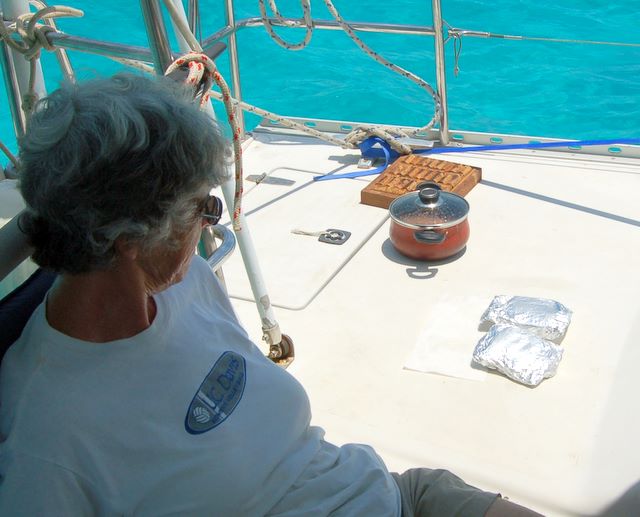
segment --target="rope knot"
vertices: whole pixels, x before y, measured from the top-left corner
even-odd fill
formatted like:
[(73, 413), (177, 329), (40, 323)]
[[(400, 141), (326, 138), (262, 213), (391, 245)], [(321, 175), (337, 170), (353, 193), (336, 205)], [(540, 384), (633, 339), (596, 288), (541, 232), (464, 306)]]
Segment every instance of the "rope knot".
[(349, 148), (357, 148), (363, 141), (372, 136), (378, 137), (387, 142), (392, 149), (402, 155), (412, 154), (412, 150), (410, 146), (398, 141), (398, 138), (411, 136), (398, 128), (388, 129), (384, 129), (380, 127), (372, 126), (360, 126), (351, 131), (345, 138), (345, 142)]
[(28, 114), (32, 113), (33, 109), (34, 109), (36, 104), (39, 99), (37, 94), (34, 92), (28, 92), (22, 95), (22, 101), (21, 106), (24, 112)]
[[(17, 17), (13, 24), (8, 27), (4, 23), (0, 23), (0, 38), (14, 50), (24, 55), (26, 60), (32, 60), (38, 58), (42, 47), (50, 51), (54, 50), (47, 37), (48, 32), (57, 31), (52, 19), (60, 17), (81, 17), (85, 14), (80, 10), (64, 6), (45, 6), (36, 11), (23, 14)], [(13, 34), (19, 35), (19, 40), (13, 39)], [(45, 5), (41, 2), (36, 3), (40, 5)], [(46, 24), (38, 23), (42, 21)]]
[(25, 59), (30, 60), (39, 58), (43, 47), (46, 51), (52, 51), (56, 48), (48, 41), (47, 34), (50, 32), (57, 32), (53, 27), (42, 25), (38, 25), (33, 30), (31, 36), (24, 37), (23, 40), (26, 46), (24, 53), (23, 52)]
[[(23, 55), (30, 64), (30, 70), (28, 90), (22, 94), (22, 108), (26, 115), (31, 114), (38, 100), (38, 96), (35, 91), (35, 84), (37, 65), (37, 60), (40, 56), (42, 48), (51, 51), (55, 50), (54, 46), (48, 41), (47, 34), (51, 32), (57, 32), (53, 18), (67, 16), (80, 17), (85, 14), (80, 10), (64, 6), (45, 6), (43, 2), (34, 0), (30, 3), (43, 7), (36, 11), (23, 14), (17, 17), (13, 24), (6, 26), (4, 21), (0, 21), (0, 38), (13, 50)], [(18, 34), (19, 39), (14, 39), (13, 34)], [(46, 24), (38, 23), (43, 20)]]

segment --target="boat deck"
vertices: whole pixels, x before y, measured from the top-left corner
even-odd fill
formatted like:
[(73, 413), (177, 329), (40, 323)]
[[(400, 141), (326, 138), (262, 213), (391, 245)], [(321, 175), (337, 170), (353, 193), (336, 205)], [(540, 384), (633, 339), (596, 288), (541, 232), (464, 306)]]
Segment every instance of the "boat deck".
[[(633, 402), (640, 391), (640, 313), (638, 299), (640, 272), (634, 261), (640, 254), (640, 166), (638, 160), (616, 157), (596, 157), (545, 151), (510, 151), (440, 155), (436, 158), (482, 167), (483, 180), (469, 193), (471, 236), (465, 251), (451, 261), (423, 264), (398, 255), (388, 239), (389, 221), (386, 210), (360, 204), (360, 191), (376, 176), (313, 183), (312, 175), (354, 169), (359, 155), (303, 136), (256, 132), (245, 148), (245, 176), (266, 174), (274, 181), (245, 184), (244, 208), (279, 325), (295, 342), (296, 358), (288, 370), (304, 385), (310, 397), (315, 424), (324, 427), (329, 441), (371, 443), (393, 471), (418, 466), (449, 468), (474, 485), (498, 492), (548, 515), (581, 515), (597, 513), (638, 480), (640, 415)], [(573, 319), (562, 345), (565, 351), (556, 376), (533, 388), (471, 366), (471, 353), (483, 332), (477, 327), (483, 311), (496, 294), (553, 298), (573, 310)], [(222, 268), (236, 310), (252, 337), (260, 344), (260, 323), (238, 250)], [(335, 228), (352, 232), (349, 240), (341, 246), (319, 243), (316, 237), (291, 233), (294, 228), (313, 231)]]

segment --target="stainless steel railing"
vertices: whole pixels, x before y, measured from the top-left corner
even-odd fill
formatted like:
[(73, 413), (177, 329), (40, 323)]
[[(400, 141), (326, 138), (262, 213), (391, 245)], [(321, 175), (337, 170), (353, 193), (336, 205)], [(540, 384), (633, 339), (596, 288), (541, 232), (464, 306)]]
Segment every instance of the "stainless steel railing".
[[(432, 0), (433, 26), (402, 24), (374, 23), (357, 21), (349, 22), (354, 31), (434, 37), (436, 85), (441, 105), (438, 136), (444, 145), (452, 138), (449, 131), (445, 57), (444, 47), (447, 39), (464, 37), (518, 40), (552, 41), (562, 43), (582, 43), (640, 47), (640, 43), (627, 43), (603, 41), (588, 41), (571, 39), (530, 37), (492, 33), (456, 28), (447, 25), (445, 31), (440, 0)], [(58, 48), (81, 51), (109, 57), (122, 58), (154, 64), (155, 70), (163, 72), (171, 58), (171, 50), (162, 18), (159, 0), (139, 0), (150, 39), (149, 47), (121, 44), (80, 37), (60, 32), (49, 32), (46, 36), (49, 42)], [(264, 26), (265, 22), (259, 17), (236, 19), (233, 0), (224, 0), (225, 24), (201, 42), (205, 52), (221, 40), (227, 40), (233, 93), (238, 100), (242, 100), (242, 85), (236, 38), (238, 32), (245, 29)], [(24, 116), (17, 107), (19, 103), (14, 101), (21, 98), (20, 85), (16, 83), (16, 68), (25, 64), (24, 60), (11, 59), (11, 49), (0, 47), (0, 61), (4, 74), (4, 80), (10, 101), (16, 134), (19, 135), (23, 128)], [(189, 26), (193, 29), (197, 28), (199, 16), (198, 0), (188, 0)], [(341, 30), (340, 24), (333, 20), (313, 19), (313, 28), (320, 30)], [(0, 0), (5, 18), (10, 19), (15, 5), (24, 4), (28, 0)], [(269, 18), (268, 22), (275, 26), (304, 27), (302, 20)], [(241, 111), (238, 120), (243, 134), (246, 129)], [(17, 76), (25, 75), (18, 70)]]
[[(216, 225), (203, 228), (201, 243), (203, 250), (203, 254), (209, 265), (212, 270), (222, 276), (221, 267), (235, 249), (236, 241), (234, 233), (229, 229), (222, 225)], [(216, 239), (220, 240), (220, 244), (217, 243)]]
[[(434, 23), (433, 27), (413, 25), (360, 22), (350, 22), (349, 24), (355, 31), (381, 33), (435, 36), (437, 90), (440, 97), (441, 108), (439, 126), (440, 141), (444, 145), (449, 144), (448, 117), (446, 98), (446, 84), (443, 23), (440, 0), (432, 0), (433, 17)], [(242, 100), (242, 90), (236, 34), (240, 30), (247, 28), (265, 26), (262, 18), (253, 17), (237, 21), (235, 19), (234, 0), (225, 0), (225, 13), (227, 25), (211, 36), (203, 41), (203, 48), (206, 49), (225, 37), (229, 38), (229, 54), (233, 92), (235, 99)], [(313, 19), (314, 29), (327, 30), (343, 30), (337, 21), (331, 20), (325, 20)], [(285, 18), (281, 20), (275, 19), (268, 19), (272, 25), (290, 27), (305, 26), (301, 20)], [(246, 130), (243, 117), (239, 122), (242, 136)]]
[[(103, 41), (57, 32), (47, 33), (46, 37), (51, 44), (59, 48), (80, 51), (108, 57), (121, 58), (152, 63), (157, 73), (162, 73), (173, 59), (159, 0), (139, 0), (149, 39), (149, 48)], [(362, 22), (349, 22), (356, 32), (367, 32), (424, 36), (434, 36), (436, 43), (436, 66), (437, 88), (441, 101), (440, 138), (448, 140), (444, 48), (444, 37), (440, 5), (440, 0), (432, 0), (434, 19), (434, 27), (411, 25)], [(257, 17), (235, 20), (234, 0), (224, 0), (226, 25), (204, 39), (202, 45), (205, 52), (218, 42), (227, 39), (233, 96), (242, 101), (242, 87), (236, 36), (240, 30), (264, 26), (263, 20)], [(325, 30), (342, 30), (337, 21), (313, 19), (314, 29)], [(198, 10), (197, 0), (189, 0), (189, 25), (195, 28)], [(15, 92), (18, 100), (21, 96), (20, 91), (15, 89), (7, 78), (11, 76), (11, 68), (3, 66), (6, 88)], [(269, 19), (270, 23), (276, 26), (296, 26), (297, 20), (284, 18), (283, 20)], [(246, 130), (243, 114), (240, 112), (238, 121), (243, 135)], [(0, 0), (3, 7), (9, 0)]]

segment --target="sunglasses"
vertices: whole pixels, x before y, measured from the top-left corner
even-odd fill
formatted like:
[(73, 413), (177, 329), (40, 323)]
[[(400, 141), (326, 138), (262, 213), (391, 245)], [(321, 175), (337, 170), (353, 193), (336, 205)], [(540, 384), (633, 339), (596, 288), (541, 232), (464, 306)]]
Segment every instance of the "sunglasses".
[(200, 215), (204, 222), (208, 225), (216, 225), (219, 221), (222, 215), (223, 209), (223, 204), (221, 200), (217, 197), (213, 195), (209, 194), (205, 200), (203, 201)]

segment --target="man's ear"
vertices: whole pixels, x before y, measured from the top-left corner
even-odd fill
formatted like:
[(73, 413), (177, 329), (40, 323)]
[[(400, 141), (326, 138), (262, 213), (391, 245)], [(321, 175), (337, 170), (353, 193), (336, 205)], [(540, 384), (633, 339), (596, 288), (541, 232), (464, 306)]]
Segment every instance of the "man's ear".
[(116, 253), (120, 259), (135, 261), (137, 258), (140, 252), (138, 244), (129, 240), (124, 237), (118, 237), (114, 244)]

